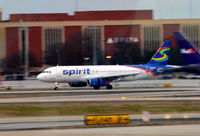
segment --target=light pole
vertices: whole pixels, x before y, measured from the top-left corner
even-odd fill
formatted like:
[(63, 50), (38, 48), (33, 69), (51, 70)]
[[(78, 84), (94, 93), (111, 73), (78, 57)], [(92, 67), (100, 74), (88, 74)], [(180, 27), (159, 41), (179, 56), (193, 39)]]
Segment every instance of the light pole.
[(77, 0), (75, 0), (75, 12), (78, 11), (79, 1)]
[(24, 58), (24, 77), (26, 80), (28, 76), (29, 62), (29, 54), (27, 40), (27, 30), (29, 30), (25, 27), (21, 27), (23, 28), (20, 28), (21, 32), (21, 38), (23, 51), (22, 49), (23, 53), (24, 57), (23, 55)]
[(95, 36), (93, 38), (93, 44), (92, 42), (93, 48), (93, 65), (97, 65), (97, 46), (96, 39), (97, 41), (96, 32), (97, 28), (95, 26), (92, 30), (93, 34), (91, 35)]
[(61, 54), (60, 45), (59, 43), (58, 48), (56, 51), (57, 55), (57, 65), (61, 65), (61, 61), (62, 63), (61, 58), (62, 60), (61, 56), (62, 58)]

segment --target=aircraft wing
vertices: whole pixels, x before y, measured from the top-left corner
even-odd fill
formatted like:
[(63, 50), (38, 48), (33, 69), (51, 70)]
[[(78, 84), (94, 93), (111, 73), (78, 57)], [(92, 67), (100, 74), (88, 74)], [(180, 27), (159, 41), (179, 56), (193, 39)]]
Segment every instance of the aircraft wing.
[(196, 74), (200, 74), (200, 64), (190, 64), (190, 65), (176, 66), (172, 66), (172, 68), (169, 68), (165, 70), (167, 72), (165, 73), (176, 72), (184, 72)]
[(119, 78), (131, 76), (137, 75), (138, 74), (142, 72), (140, 71), (134, 71), (136, 72), (132, 72), (124, 74), (118, 73), (120, 74), (116, 73), (112, 73), (106, 74), (107, 73), (103, 74), (99, 75), (101, 74), (93, 75), (91, 75), (90, 77), (90, 75), (84, 78), (90, 79), (95, 78), (101, 79), (100, 78), (107, 79), (111, 80), (109, 81), (115, 80)]
[(185, 72), (189, 73), (198, 74), (199, 76), (200, 72), (200, 64), (190, 64), (192, 65), (188, 65), (182, 66), (182, 71)]
[(189, 69), (195, 69), (200, 70), (200, 65), (198, 64), (193, 64), (189, 65), (183, 66), (184, 68)]

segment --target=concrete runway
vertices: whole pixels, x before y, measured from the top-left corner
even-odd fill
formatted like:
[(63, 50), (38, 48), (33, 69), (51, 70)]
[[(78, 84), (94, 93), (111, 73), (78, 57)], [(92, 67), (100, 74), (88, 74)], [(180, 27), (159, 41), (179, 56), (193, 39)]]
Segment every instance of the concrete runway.
[[(112, 84), (114, 88), (117, 87), (163, 87), (165, 83), (166, 84), (172, 84), (173, 87), (181, 86), (186, 87), (186, 86), (193, 87), (200, 87), (200, 80), (198, 79), (189, 79), (191, 80), (185, 79), (174, 79), (168, 80), (155, 79), (151, 80), (139, 80), (127, 82), (113, 82)], [(3, 81), (2, 83), (2, 87), (8, 86), (14, 89), (23, 88), (21, 89), (28, 88), (52, 88), (52, 89), (54, 88), (54, 84), (53, 83), (49, 83), (41, 82), (37, 80), (19, 80), (17, 81)], [(62, 84), (64, 88), (69, 88), (69, 85), (67, 84)]]
[[(0, 104), (36, 104), (71, 103), (79, 103), (110, 102), (146, 102), (179, 101), (200, 101), (200, 87), (197, 83), (200, 81), (195, 80), (196, 86), (191, 87), (192, 81), (187, 82), (180, 82), (186, 86), (180, 87), (177, 86), (169, 88), (163, 88), (163, 86), (158, 86), (155, 88), (142, 88), (126, 89), (122, 89), (104, 90), (106, 89), (98, 90), (89, 90), (85, 88), (84, 90), (60, 90), (56, 91), (52, 90), (38, 90), (32, 91), (28, 90), (18, 91), (1, 91), (0, 94), (2, 98), (0, 100)], [(53, 136), (62, 135), (70, 135), (74, 136), (79, 135), (88, 135), (86, 136), (95, 135), (104, 135), (108, 136), (117, 135), (127, 135), (156, 136), (160, 135), (169, 136), (175, 135), (173, 136), (200, 135), (200, 129), (192, 129), (200, 126), (198, 125), (187, 125), (188, 129), (184, 126), (177, 126), (177, 130), (170, 126), (133, 127), (108, 128), (90, 129), (76, 129), (44, 131), (45, 130), (29, 131), (22, 131), (0, 132), (0, 136), (24, 135), (37, 136), (39, 135), (44, 136), (49, 135)], [(0, 119), (1, 130), (9, 130), (32, 128), (38, 128), (38, 126), (48, 127), (76, 125), (83, 125), (83, 121), (77, 120), (79, 121), (69, 120), (67, 121), (63, 119), (61, 120), (53, 120), (48, 118), (45, 122), (40, 118), (37, 122), (35, 117), (33, 120), (28, 119), (24, 119), (28, 121), (23, 121), (21, 118), (16, 120), (8, 119), (1, 122), (4, 119)], [(7, 97), (2, 97), (7, 94)], [(50, 94), (53, 96), (46, 96)], [(194, 120), (197, 117), (193, 117)], [(198, 119), (200, 118), (198, 114)], [(58, 119), (61, 117), (57, 117)]]
[(0, 91), (0, 93), (1, 95), (6, 94), (50, 94), (61, 93), (74, 94), (78, 95), (85, 94), (100, 94), (123, 93), (137, 93), (142, 92), (140, 93), (147, 92), (165, 92), (182, 91), (200, 91), (200, 87), (171, 87), (167, 88), (161, 87), (147, 87), (143, 88), (122, 88), (109, 90), (105, 89), (101, 89), (97, 90), (89, 89), (86, 88), (82, 89), (78, 88), (74, 89), (69, 89), (71, 88), (64, 90), (50, 90), (44, 89), (46, 90), (38, 89), (32, 91), (28, 89), (21, 89), (24, 91), (17, 90), (19, 91), (8, 90), (10, 91)]
[(20, 131), (0, 132), (0, 136), (28, 136), (65, 136), (63, 135), (68, 136), (134, 136), (132, 135), (139, 136), (199, 136), (200, 132), (200, 125), (198, 124), (194, 125), (176, 125), (156, 126), (144, 126), (124, 127), (119, 127), (99, 128), (89, 128), (75, 129), (71, 129), (51, 130), (38, 130)]
[[(153, 101), (157, 102), (164, 101), (200, 101), (200, 88), (145, 88), (141, 89), (135, 88), (137, 89), (125, 89), (103, 90), (76, 90), (50, 91), (52, 90), (46, 91), (12, 91), (0, 92), (1, 96), (5, 95), (5, 94), (10, 96), (10, 98), (1, 98), (0, 100), (0, 104), (32, 104), (53, 103), (78, 103), (87, 102), (85, 103), (92, 102), (120, 102), (124, 101), (129, 102), (144, 102)], [(45, 95), (33, 97), (29, 96), (29, 97), (21, 96), (21, 94), (32, 94), (30, 95), (39, 94), (53, 94), (53, 96), (45, 96)], [(11, 96), (17, 94), (16, 98), (12, 98)]]
[[(50, 116), (48, 117), (25, 117), (5, 118), (0, 118), (0, 131), (8, 131), (34, 129), (47, 128), (51, 127), (74, 126), (81, 126), (85, 125), (84, 120), (85, 120), (84, 116)], [(181, 114), (151, 114), (149, 115), (150, 121), (151, 123), (156, 122), (167, 122), (171, 121), (186, 122), (200, 122), (200, 114), (198, 113), (186, 114), (188, 113), (185, 113)], [(130, 119), (130, 124), (143, 123), (144, 123), (142, 119), (143, 118), (141, 114), (132, 114), (134, 115), (129, 115)]]

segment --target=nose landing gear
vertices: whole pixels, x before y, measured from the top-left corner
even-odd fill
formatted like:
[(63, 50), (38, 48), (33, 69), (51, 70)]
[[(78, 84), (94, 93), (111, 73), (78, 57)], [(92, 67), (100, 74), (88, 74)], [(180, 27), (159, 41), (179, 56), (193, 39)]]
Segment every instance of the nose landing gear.
[(59, 86), (58, 82), (53, 83), (55, 84), (54, 90), (59, 90), (58, 86)]

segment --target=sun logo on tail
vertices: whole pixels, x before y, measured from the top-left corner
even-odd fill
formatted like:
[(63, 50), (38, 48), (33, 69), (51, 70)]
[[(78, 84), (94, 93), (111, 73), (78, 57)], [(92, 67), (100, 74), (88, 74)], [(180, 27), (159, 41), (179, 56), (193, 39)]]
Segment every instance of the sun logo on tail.
[(162, 62), (168, 60), (168, 58), (167, 54), (163, 53), (170, 50), (170, 48), (168, 47), (163, 47), (159, 49), (158, 52), (159, 53), (164, 56), (160, 57), (161, 58), (153, 58), (151, 59), (159, 62)]

